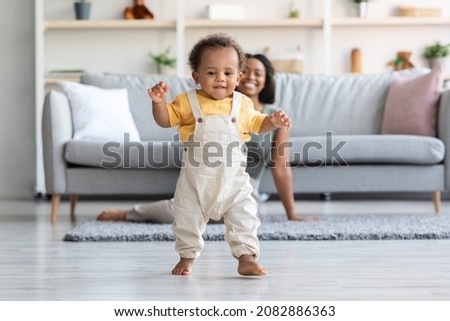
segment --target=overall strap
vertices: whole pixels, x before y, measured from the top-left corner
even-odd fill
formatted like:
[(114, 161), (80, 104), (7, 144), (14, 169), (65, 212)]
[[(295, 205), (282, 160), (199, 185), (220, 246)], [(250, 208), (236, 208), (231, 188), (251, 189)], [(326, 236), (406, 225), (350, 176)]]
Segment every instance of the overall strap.
[(195, 119), (201, 118), (203, 115), (201, 111), (200, 105), (198, 100), (197, 93), (196, 89), (192, 89), (187, 92), (188, 100)]
[(234, 117), (238, 117), (239, 115), (240, 107), (242, 98), (242, 94), (236, 91), (234, 91), (233, 94), (232, 107), (230, 115)]

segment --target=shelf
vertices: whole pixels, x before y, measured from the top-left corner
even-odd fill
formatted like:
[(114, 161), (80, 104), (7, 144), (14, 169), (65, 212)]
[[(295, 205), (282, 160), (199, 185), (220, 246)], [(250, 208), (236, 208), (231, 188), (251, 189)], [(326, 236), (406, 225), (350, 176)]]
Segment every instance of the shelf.
[(136, 29), (143, 28), (141, 29), (152, 28), (175, 28), (176, 24), (175, 20), (50, 20), (52, 21), (47, 20), (44, 24), (44, 29), (47, 30), (79, 29)]
[(377, 26), (375, 27), (384, 26), (414, 26), (435, 25), (450, 26), (450, 18), (444, 17), (388, 17), (386, 18), (336, 18), (332, 19), (331, 24), (336, 27), (357, 26)]
[(199, 19), (192, 19), (184, 21), (187, 28), (213, 28), (232, 27), (230, 28), (239, 27), (253, 27), (258, 28), (265, 27), (269, 28), (280, 27), (315, 27), (319, 28), (322, 27), (322, 19), (286, 19), (264, 20), (221, 20)]
[[(162, 21), (156, 20), (50, 20), (44, 22), (44, 30), (50, 30), (81, 29), (122, 29), (169, 28), (174, 29), (177, 23), (173, 20)], [(318, 28), (322, 27), (322, 19), (287, 19), (265, 20), (221, 20), (199, 19), (185, 20), (185, 26), (188, 28), (216, 28), (229, 27), (233, 28), (244, 27), (250, 28), (251, 27), (259, 28), (264, 27), (270, 28), (277, 27), (314, 27)]]
[[(161, 28), (176, 28), (176, 20), (121, 20), (49, 20), (45, 21), (44, 26), (45, 30), (74, 29), (116, 29)], [(323, 19), (285, 19), (263, 20), (221, 20), (199, 19), (190, 19), (185, 21), (186, 28), (214, 28), (229, 27), (233, 28), (242, 27), (253, 27), (258, 28), (265, 27), (269, 28), (278, 27), (314, 27), (319, 28), (323, 26)], [(446, 26), (450, 25), (450, 18), (446, 17), (398, 17), (376, 18), (355, 18), (332, 18), (331, 23), (335, 27), (356, 26), (406, 26), (441, 25)]]

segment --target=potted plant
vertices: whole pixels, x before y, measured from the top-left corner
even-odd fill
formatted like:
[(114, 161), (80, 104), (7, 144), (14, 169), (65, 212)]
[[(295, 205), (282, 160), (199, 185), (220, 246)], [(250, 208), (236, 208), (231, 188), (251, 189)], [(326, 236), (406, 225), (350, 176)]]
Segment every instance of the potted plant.
[(300, 16), (300, 9), (299, 5), (298, 0), (292, 0), (290, 4), (288, 16), (288, 18), (299, 18)]
[(447, 63), (448, 59), (448, 57), (450, 54), (450, 43), (446, 45), (442, 45), (439, 41), (433, 45), (426, 47), (425, 46), (424, 56), (427, 60), (430, 68), (432, 68), (437, 65), (439, 64), (444, 67)]
[(355, 5), (357, 17), (367, 17), (368, 4), (369, 0), (351, 0), (354, 4)]
[(438, 64), (445, 65), (449, 55), (450, 55), (450, 43), (446, 45), (442, 45), (439, 41), (433, 45), (426, 47), (425, 46), (424, 56), (427, 60), (429, 64), (429, 67), (432, 68)]
[(75, 16), (77, 20), (87, 20), (91, 17), (90, 16), (91, 3), (86, 0), (80, 0), (74, 3), (75, 12)]
[(149, 54), (153, 61), (156, 65), (157, 66), (157, 70), (158, 74), (167, 73), (167, 69), (173, 69), (176, 65), (176, 58), (170, 55), (170, 47), (169, 47), (161, 53), (156, 55), (152, 53)]

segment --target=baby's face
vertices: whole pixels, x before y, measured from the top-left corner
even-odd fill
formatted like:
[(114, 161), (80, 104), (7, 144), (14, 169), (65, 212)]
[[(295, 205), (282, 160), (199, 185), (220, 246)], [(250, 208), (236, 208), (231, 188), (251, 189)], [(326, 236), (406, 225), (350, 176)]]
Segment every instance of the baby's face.
[(218, 100), (223, 99), (231, 95), (238, 85), (243, 73), (238, 70), (239, 63), (238, 54), (234, 48), (215, 48), (213, 49), (207, 49), (203, 51), (198, 69), (192, 73), (194, 79), (196, 84), (200, 84), (204, 92), (212, 98)]

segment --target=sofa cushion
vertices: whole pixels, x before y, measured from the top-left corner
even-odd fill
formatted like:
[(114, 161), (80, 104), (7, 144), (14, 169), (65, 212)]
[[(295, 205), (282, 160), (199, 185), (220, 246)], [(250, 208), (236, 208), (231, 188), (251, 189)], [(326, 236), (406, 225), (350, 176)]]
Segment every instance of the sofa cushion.
[(436, 138), (423, 136), (405, 135), (322, 135), (308, 137), (292, 138), (292, 147), (290, 153), (290, 158), (293, 165), (298, 165), (300, 164), (309, 166), (339, 164), (343, 165), (348, 164), (402, 164), (431, 165), (443, 162), (445, 148), (443, 142)]
[(154, 142), (126, 142), (122, 144), (118, 144), (113, 142), (105, 143), (90, 140), (72, 140), (66, 143), (65, 150), (65, 160), (72, 165), (111, 168), (158, 168), (162, 169), (179, 168), (181, 163), (181, 150), (184, 146), (183, 143), (177, 141), (173, 142), (164, 141)]
[(171, 101), (176, 95), (196, 87), (192, 78), (161, 75), (130, 75), (94, 73), (82, 75), (80, 82), (84, 84), (96, 86), (102, 88), (126, 88), (128, 91), (129, 101), (132, 115), (142, 140), (145, 141), (173, 141), (177, 133), (177, 128), (161, 128), (154, 120), (152, 113), (151, 101), (146, 91), (160, 81), (165, 81), (169, 86), (169, 92), (168, 101)]
[(102, 89), (94, 86), (90, 86), (68, 81), (62, 81), (58, 83), (63, 89), (69, 99), (71, 109), (74, 132), (73, 139), (93, 139), (101, 141), (122, 141), (127, 133), (132, 141), (140, 141), (140, 137), (131, 114), (128, 99), (128, 94), (126, 89)]
[(379, 134), (383, 115), (384, 107), (390, 83), (394, 79), (400, 77), (410, 77), (427, 73), (430, 69), (413, 69), (403, 71), (369, 75), (341, 75), (337, 76), (317, 75), (301, 75), (280, 73), (276, 74), (276, 105), (285, 110), (292, 120), (293, 126), (291, 133), (292, 137), (319, 135), (324, 135), (328, 130), (338, 135), (365, 134)]
[[(422, 136), (402, 135), (326, 135), (324, 136), (311, 136), (291, 139), (292, 145), (290, 152), (291, 164), (295, 166), (300, 165), (312, 166), (338, 164), (342, 165), (349, 164), (400, 164), (431, 165), (441, 163), (444, 157), (444, 145), (442, 141), (436, 138)], [(124, 144), (104, 143), (93, 141), (70, 140), (66, 145), (65, 160), (72, 165), (95, 167), (116, 168), (179, 168), (181, 163), (181, 151), (183, 144), (179, 142), (128, 142)]]
[(435, 137), (437, 133), (437, 104), (440, 94), (442, 81), (441, 66), (439, 65), (434, 68), (428, 74), (410, 79), (397, 79), (393, 80), (390, 86), (386, 102), (381, 132), (383, 134), (406, 134), (431, 136)]

